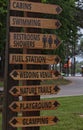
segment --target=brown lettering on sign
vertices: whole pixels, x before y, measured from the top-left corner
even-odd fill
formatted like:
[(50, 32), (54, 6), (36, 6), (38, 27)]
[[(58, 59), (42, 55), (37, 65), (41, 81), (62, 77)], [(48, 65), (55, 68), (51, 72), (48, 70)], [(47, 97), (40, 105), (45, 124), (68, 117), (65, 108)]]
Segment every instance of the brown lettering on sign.
[(39, 73), (37, 72), (20, 72), (20, 76), (19, 74), (20, 78), (39, 78)]
[(16, 33), (10, 33), (10, 47), (17, 48), (22, 48), (37, 49), (54, 49), (58, 47), (61, 43), (60, 39), (55, 35), (53, 34), (43, 34), (29, 33), (18, 33), (14, 32)]
[(11, 104), (9, 107), (12, 111), (16, 112), (29, 111), (34, 111), (47, 110), (54, 110), (55, 109), (60, 105), (57, 101), (53, 100), (49, 100), (45, 101), (41, 100), (42, 101), (19, 101), (21, 102), (17, 101), (16, 101), (12, 103)]
[(58, 29), (61, 25), (60, 21), (55, 19), (50, 19), (36, 18), (32, 18), (22, 17), (18, 17), (10, 16), (10, 26), (15, 27), (25, 27), (38, 28), (43, 28), (54, 29)]
[(20, 1), (21, 2), (17, 1), (13, 1), (13, 4), (11, 0), (12, 6), (14, 9), (27, 9), (28, 11), (32, 9), (32, 5), (28, 3), (25, 3), (24, 1), (24, 3)]
[(46, 72), (40, 72), (40, 77), (43, 78), (52, 78), (52, 73)]
[(29, 88), (20, 88), (20, 93), (21, 95), (29, 93), (27, 94), (34, 94), (32, 95), (43, 93), (47, 94), (45, 93), (51, 93), (52, 89), (51, 91), (51, 86), (48, 85), (47, 87), (44, 86), (36, 88), (37, 87)]
[(23, 46), (29, 48), (34, 48), (35, 46), (34, 41), (14, 41), (14, 46), (12, 47), (17, 48), (18, 47), (19, 48), (23, 48)]
[(45, 78), (52, 78), (52, 73), (46, 72), (20, 72), (19, 74), (20, 78), (24, 78), (31, 79), (29, 78), (33, 79), (42, 78), (44, 79)]
[(32, 2), (25, 1), (27, 2), (23, 1), (21, 1), (11, 0), (10, 2), (10, 10), (16, 10), (23, 11), (36, 12), (42, 13), (55, 14), (60, 14), (62, 12), (62, 8), (60, 6), (51, 4), (47, 4), (43, 3), (45, 4), (41, 3), (36, 3), (38, 2), (34, 3), (34, 1)]
[(19, 41), (24, 40), (30, 40), (39, 41), (40, 39), (40, 34), (38, 34), (32, 33), (34, 34), (28, 33), (10, 33), (10, 35), (13, 35), (13, 39), (16, 40), (21, 40)]
[[(24, 55), (24, 58), (23, 55), (18, 54), (20, 55), (17, 54), (14, 54), (9, 56), (11, 57), (9, 58), (13, 61), (11, 63), (15, 62), (14, 63), (14, 64), (17, 63), (21, 63), (19, 62), (23, 63), (23, 61), (25, 65), (26, 62), (31, 64), (32, 63), (37, 63), (35, 64), (40, 63), (38, 64), (42, 63), (46, 63), (46, 56), (44, 56), (40, 55), (42, 56), (35, 55), (37, 56), (33, 55), (32, 56), (30, 55)], [(13, 59), (11, 59), (11, 58), (12, 58)]]
[(37, 79), (41, 80), (52, 79), (57, 79), (60, 75), (61, 74), (57, 71), (53, 70), (13, 70), (10, 74), (11, 77), (15, 80), (28, 80), (26, 79), (31, 80), (39, 80)]
[(20, 72), (20, 78), (52, 78), (52, 73), (46, 72), (39, 72), (41, 73), (35, 72)]
[(52, 107), (52, 103), (50, 101), (48, 102), (41, 102), (37, 103), (37, 102), (32, 103), (28, 103), (24, 104), (25, 103), (20, 103), (20, 110), (33, 109), (50, 109)]
[(37, 19), (25, 18), (18, 17), (20, 18), (16, 17), (10, 17), (11, 23), (10, 24), (14, 26), (19, 26), (23, 25), (24, 26), (34, 26), (32, 27), (39, 26), (40, 28), (41, 24), (41, 21)]
[(48, 124), (48, 118), (35, 118), (37, 119), (34, 118), (32, 119), (24, 119), (23, 121), (23, 125), (27, 125), (36, 124)]
[(55, 55), (37, 55), (33, 54), (35, 55), (31, 54), (10, 54), (9, 63), (12, 64), (57, 64), (61, 61), (60, 60), (59, 56)]
[(41, 126), (54, 125), (58, 122), (58, 118), (53, 116), (43, 116), (37, 117), (39, 116), (36, 116), (32, 117), (13, 117), (9, 122), (10, 125), (14, 127), (28, 127)]
[(10, 94), (12, 94), (14, 96), (29, 96), (40, 95), (53, 94), (57, 94), (59, 92), (60, 88), (56, 85), (36, 85), (34, 86), (16, 86), (12, 87), (10, 91), (9, 90)]

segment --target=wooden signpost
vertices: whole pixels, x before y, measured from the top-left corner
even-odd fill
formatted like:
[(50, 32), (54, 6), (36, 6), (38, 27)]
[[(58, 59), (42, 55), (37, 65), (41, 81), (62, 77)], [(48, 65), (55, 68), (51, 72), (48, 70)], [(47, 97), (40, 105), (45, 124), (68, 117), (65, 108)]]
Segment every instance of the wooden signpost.
[(60, 75), (61, 74), (57, 71), (53, 70), (13, 70), (10, 74), (11, 78), (13, 78), (15, 80), (45, 80), (54, 79), (58, 79)]
[[(51, 64), (57, 64), (59, 63), (61, 59), (56, 55), (51, 55), (41, 54), (43, 49), (45, 51), (46, 49), (51, 50), (53, 50), (57, 48), (61, 43), (60, 39), (54, 34), (43, 34), (41, 30), (42, 29), (55, 29), (53, 30), (60, 28), (61, 24), (59, 20), (50, 18), (50, 19), (46, 18), (42, 18), (41, 19), (40, 14), (59, 14), (62, 12), (62, 8), (58, 5), (49, 4), (41, 3), (40, 4), (41, 0), (31, 0), (27, 1), (19, 0), (8, 0), (8, 22), (7, 20), (8, 25), (7, 44), (6, 48), (7, 54), (6, 52), (7, 57), (4, 59), (6, 59), (5, 72), (6, 72), (5, 77), (6, 80), (5, 85), (5, 98), (4, 109), (3, 130), (17, 130), (18, 127), (22, 127), (22, 130), (39, 130), (39, 127), (42, 126), (54, 125), (58, 122), (58, 118), (55, 116), (40, 116), (40, 111), (43, 110), (55, 110), (60, 104), (55, 100), (40, 100), (40, 95), (52, 94), (56, 94), (59, 92), (60, 88), (56, 85), (50, 84), (52, 85), (40, 85), (41, 80), (45, 80), (58, 79), (60, 75), (60, 73), (56, 70), (49, 70), (48, 65)], [(22, 96), (22, 100), (19, 100), (19, 96)], [(21, 116), (18, 116), (19, 111), (21, 114)], [(20, 86), (20, 80), (22, 84)]]
[(50, 14), (60, 14), (62, 12), (62, 8), (58, 5), (47, 4), (43, 3), (45, 4), (41, 3), (34, 3), (34, 0), (33, 2), (23, 1), (11, 0), (10, 3), (10, 10), (26, 11), (31, 12), (43, 13)]
[(24, 97), (25, 96), (30, 96), (43, 95), (47, 95), (51, 94), (49, 95), (53, 94), (57, 94), (60, 90), (60, 88), (56, 85), (37, 85), (33, 86), (29, 85), (31, 86), (15, 86), (11, 88), (9, 92), (10, 92), (10, 94), (17, 97), (20, 96)]
[(55, 19), (51, 19), (39, 18), (32, 18), (22, 17), (18, 17), (10, 16), (10, 26), (13, 27), (23, 27), (36, 28), (52, 29), (58, 29), (61, 25), (60, 21)]
[(58, 122), (58, 118), (54, 116), (39, 116), (41, 117), (37, 116), (39, 117), (36, 116), (34, 117), (14, 117), (10, 120), (9, 124), (14, 127), (30, 127), (41, 126), (54, 125)]
[(47, 110), (55, 110), (60, 104), (55, 100), (48, 100), (46, 101), (43, 100), (39, 101), (15, 101), (11, 103), (9, 107), (12, 111), (17, 112), (30, 111), (34, 111)]
[(10, 54), (9, 63), (12, 64), (58, 64), (60, 61), (60, 59), (58, 55), (42, 55), (28, 54)]
[(47, 34), (33, 33), (19, 33), (21, 32), (17, 33), (19, 32), (13, 32), (15, 33), (11, 32), (10, 35), (10, 45), (9, 43), (10, 48), (21, 48), (36, 49), (51, 49), (49, 50), (53, 49), (53, 50), (57, 48), (61, 43), (60, 39), (55, 35), (53, 34)]

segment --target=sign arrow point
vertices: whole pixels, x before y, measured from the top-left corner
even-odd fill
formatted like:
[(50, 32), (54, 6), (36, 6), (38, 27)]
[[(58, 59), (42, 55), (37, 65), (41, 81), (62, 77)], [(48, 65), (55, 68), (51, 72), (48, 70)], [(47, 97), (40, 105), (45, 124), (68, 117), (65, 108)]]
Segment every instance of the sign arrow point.
[(57, 37), (54, 42), (56, 45), (57, 47), (59, 43), (60, 45), (60, 41)]
[(12, 119), (10, 122), (11, 124), (15, 125), (19, 122), (15, 119)]
[(56, 117), (54, 117), (53, 122), (58, 122), (58, 118)]
[(10, 76), (14, 79), (18, 78), (18, 74), (19, 75), (17, 71), (15, 70), (13, 70), (10, 74)]
[(55, 23), (55, 25), (58, 29), (61, 25), (61, 24), (59, 20), (58, 19)]
[(13, 73), (14, 78), (15, 76), (16, 78), (18, 74), (15, 70)]
[(12, 111), (13, 110), (17, 109), (18, 105), (17, 104), (13, 102), (9, 107)]
[(54, 89), (57, 93), (60, 89), (58, 86), (55, 86)]
[(56, 70), (55, 69), (54, 74), (55, 76), (59, 76), (61, 74)]
[(12, 91), (15, 95), (18, 91), (16, 88), (13, 88)]
[(62, 8), (59, 6), (57, 6), (56, 11), (59, 15), (62, 11)]
[(14, 96), (16, 96), (19, 92), (17, 88), (15, 87), (13, 87), (13, 88), (9, 90), (9, 93), (13, 95)]
[(56, 56), (55, 60), (57, 63), (58, 65), (59, 61), (59, 58), (57, 57)]
[(60, 104), (56, 101), (54, 103), (55, 108), (56, 106), (57, 108)]
[(16, 103), (14, 103), (14, 105), (13, 103), (11, 107), (13, 107), (15, 109), (18, 107)]

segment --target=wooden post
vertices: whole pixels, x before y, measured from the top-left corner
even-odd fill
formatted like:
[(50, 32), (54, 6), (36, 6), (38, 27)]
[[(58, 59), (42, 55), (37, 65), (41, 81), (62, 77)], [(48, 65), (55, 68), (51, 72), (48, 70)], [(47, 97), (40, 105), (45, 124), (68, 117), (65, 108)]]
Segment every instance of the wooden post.
[[(11, 32), (14, 33), (23, 32), (28, 34), (31, 33), (37, 33), (38, 35), (41, 34), (40, 24), (39, 23), (39, 28), (36, 27), (38, 26), (25, 26), (25, 22), (23, 26), (19, 26), (20, 24), (17, 20), (16, 24), (17, 22), (17, 26), (13, 26), (15, 21), (12, 20), (18, 19), (19, 16), (23, 16), (19, 18), (25, 20), (24, 16), (25, 17), (28, 17), (25, 19), (30, 19), (31, 21), (31, 18), (35, 19), (40, 18), (41, 12), (40, 14), (39, 12), (41, 11), (35, 13), (33, 12), (27, 12), (24, 9), (25, 13), (21, 12), (21, 10), (17, 11), (16, 10), (12, 10), (10, 6), (11, 4), (9, 0), (8, 3), (8, 11), (9, 11), (8, 15), (8, 19), (7, 24), (8, 22), (7, 31), (7, 39), (6, 50), (5, 69), (5, 87), (4, 91), (5, 96), (4, 97), (3, 124), (3, 130), (15, 130), (19, 129), (16, 127), (21, 127), (22, 130), (39, 130), (41, 126), (51, 124), (55, 124), (58, 120), (58, 118), (56, 117), (45, 117), (41, 116), (40, 118), (40, 109), (33, 109), (36, 111), (31, 111), (28, 109), (25, 110), (27, 111), (20, 111), (22, 115), (21, 114), (21, 118), (16, 112), (15, 110), (13, 113), (13, 111), (10, 106), (11, 106), (12, 102), (16, 102), (17, 100), (19, 103), (19, 94), (17, 97), (13, 97), (15, 96), (11, 94), (10, 90), (12, 90), (12, 88), (16, 86), (20, 88), (20, 87), (29, 86), (27, 87), (36, 86), (40, 86), (40, 83), (42, 79), (51, 79), (58, 78), (60, 72), (49, 70), (47, 63), (48, 64), (50, 63), (49, 60), (51, 56), (48, 57), (43, 55), (44, 59), (45, 59), (46, 57), (47, 61), (44, 66), (44, 64), (34, 63), (34, 64), (31, 62), (27, 64), (27, 63), (20, 62), (21, 60), (16, 64), (12, 63), (11, 59), (10, 57), (16, 53), (16, 55), (20, 54), (22, 59), (22, 56), (29, 55), (27, 56), (33, 55), (37, 57), (38, 57), (37, 54), (41, 56), (41, 51), (42, 53), (44, 52), (40, 50), (44, 48), (46, 48), (46, 40), (49, 39), (48, 42), (49, 49), (55, 49), (49, 44), (56, 44), (56, 48), (58, 46), (60, 42), (59, 41), (56, 37), (55, 39), (53, 38), (52, 40), (51, 33), (48, 39), (46, 36), (42, 37), (42, 41), (44, 45), (39, 48), (29, 48), (25, 47), (21, 48), (14, 48), (10, 47), (10, 37)], [(22, 96), (22, 102), (40, 102), (40, 96), (38, 95), (24, 95), (26, 96)], [(54, 27), (50, 28), (51, 29), (57, 28), (60, 27), (60, 22), (56, 20), (52, 20), (54, 21)], [(40, 120), (41, 118), (45, 120), (45, 124), (41, 123), (43, 125), (39, 125), (41, 124), (36, 122), (34, 124), (34, 121), (31, 122), (31, 120)], [(61, 11), (61, 7), (57, 7), (55, 12), (59, 13)], [(59, 62), (59, 58), (57, 57), (53, 57), (57, 64)], [(41, 1), (42, 0), (34, 0), (34, 4), (38, 3), (39, 5)], [(53, 103), (53, 105), (57, 106), (60, 104), (57, 102), (52, 101)], [(56, 85), (53, 90), (58, 91), (59, 88)], [(48, 26), (45, 28), (49, 28), (49, 24), (52, 25), (50, 24), (52, 23), (48, 23)], [(15, 103), (13, 107), (16, 109), (16, 105)], [(33, 2), (33, 0), (28, 0), (29, 2)], [(47, 26), (47, 21), (49, 21), (50, 20), (45, 20)], [(19, 86), (20, 80), (22, 80), (20, 85)], [(28, 120), (30, 120), (29, 124), (28, 126)], [(30, 76), (28, 79), (29, 74), (31, 74)], [(43, 25), (44, 20), (43, 20), (42, 24)], [(13, 38), (17, 37), (15, 36), (15, 34)], [(54, 109), (54, 107), (50, 108), (53, 109)], [(45, 74), (46, 72), (46, 76), (45, 78)], [(36, 74), (35, 77), (34, 74), (35, 74)], [(13, 17), (16, 16), (18, 17)], [(40, 19), (38, 20), (41, 21)], [(22, 64), (21, 66), (19, 65)], [(33, 76), (31, 77), (32, 74)], [(33, 126), (32, 123), (32, 122), (33, 122)], [(33, 25), (33, 21), (32, 24)], [(24, 74), (24, 78), (23, 76)]]
[[(19, 82), (18, 81), (14, 81), (10, 76), (11, 75), (9, 75), (12, 70), (16, 68), (17, 70), (19, 67), (19, 65), (10, 65), (9, 62), (9, 54), (12, 52), (13, 53), (17, 52), (18, 54), (19, 51), (15, 49), (10, 49), (9, 46), (9, 41), (10, 37), (9, 36), (9, 32), (15, 32), (17, 31), (18, 33), (19, 29), (18, 28), (14, 28), (10, 27), (9, 19), (10, 15), (9, 6), (10, 1), (8, 0), (8, 8), (7, 23), (7, 39), (5, 51), (5, 68), (4, 83), (4, 99), (3, 110), (2, 125), (2, 130), (17, 130), (17, 128), (15, 128), (9, 125), (9, 121), (12, 117), (17, 115), (16, 111), (14, 114), (9, 108), (9, 104), (10, 105), (12, 101), (17, 100), (19, 99), (15, 97), (10, 94), (9, 95), (9, 90), (13, 87), (11, 86), (18, 85)], [(14, 11), (11, 11), (11, 14), (18, 15), (19, 15), (18, 12)]]
[[(40, 111), (33, 111), (35, 112), (32, 111), (30, 112), (23, 112), (23, 116), (40, 116)], [(40, 100), (40, 96), (26, 96), (28, 97), (23, 97), (23, 101), (27, 101)], [(39, 85), (40, 83), (40, 81), (23, 81), (23, 85)], [(41, 66), (40, 65), (34, 66), (36, 65), (23, 65), (23, 69), (27, 69), (25, 68), (30, 69), (38, 69), (39, 68), (40, 70)], [(23, 49), (23, 53), (26, 54), (32, 54), (36, 53), (36, 54), (41, 51), (36, 50), (24, 49)], [(22, 128), (22, 130), (39, 130), (40, 129), (39, 125), (38, 127), (30, 127)], [(25, 11), (24, 16), (33, 17), (34, 17), (37, 16), (35, 17), (39, 16), (39, 14), (33, 13), (28, 13), (28, 15)], [(24, 32), (28, 33), (29, 32), (34, 33), (35, 32), (34, 29), (26, 29), (25, 27)], [(36, 29), (36, 33), (40, 33), (41, 31), (41, 29)], [(34, 2), (41, 2), (41, 0), (34, 0)], [(33, 0), (28, 0), (31, 2), (33, 2)]]

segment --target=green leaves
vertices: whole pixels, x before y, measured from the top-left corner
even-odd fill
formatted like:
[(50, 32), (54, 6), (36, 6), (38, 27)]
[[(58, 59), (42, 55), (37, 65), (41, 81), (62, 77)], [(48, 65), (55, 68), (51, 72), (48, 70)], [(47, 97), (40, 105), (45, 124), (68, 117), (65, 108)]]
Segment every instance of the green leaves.
[[(56, 15), (47, 15), (47, 14), (43, 16), (45, 17), (57, 19), (59, 19), (62, 25), (58, 30), (44, 30), (41, 32), (48, 33), (54, 33), (61, 38), (62, 42), (63, 41), (59, 48), (57, 49), (57, 53), (63, 57), (64, 56), (64, 50), (65, 50), (64, 48), (65, 44), (69, 43), (71, 45), (75, 44), (76, 40), (77, 32), (78, 23), (75, 16), (77, 13), (77, 9), (75, 3), (76, 1), (80, 1), (78, 0), (42, 0), (43, 3), (55, 4), (60, 6), (63, 10), (61, 13), (62, 14)], [(0, 0), (0, 48), (2, 49), (5, 43), (5, 40), (3, 39), (6, 39), (6, 24), (7, 4), (8, 1), (4, 0)], [(80, 15), (80, 19), (81, 17), (83, 15)], [(80, 9), (79, 12), (81, 12)], [(56, 54), (56, 49), (55, 52)], [(63, 53), (63, 56), (62, 55)]]
[[(71, 49), (69, 49), (72, 45), (73, 47), (75, 43), (76, 45), (76, 42), (77, 38), (76, 40), (77, 32), (78, 28), (77, 30), (78, 25), (77, 22), (75, 18), (76, 10), (75, 1), (77, 0), (57, 0), (56, 1), (54, 0), (49, 1), (51, 0), (45, 0), (48, 2), (46, 3), (56, 4), (60, 6), (61, 6), (62, 10), (63, 9), (62, 13), (58, 15), (52, 16), (53, 19), (53, 16), (56, 20), (56, 18), (59, 19), (62, 25), (59, 29), (54, 32), (53, 33), (57, 34), (62, 40), (63, 41), (59, 48), (58, 47), (56, 51), (55, 49), (55, 53), (59, 53), (57, 54), (62, 58), (60, 59), (64, 60), (66, 56), (65, 54), (65, 51), (67, 51), (67, 56), (68, 55), (70, 55)], [(67, 48), (67, 50), (65, 49)]]
[(0, 53), (3, 51), (5, 43), (6, 35), (6, 21), (7, 7), (7, 1), (5, 0), (0, 0)]

